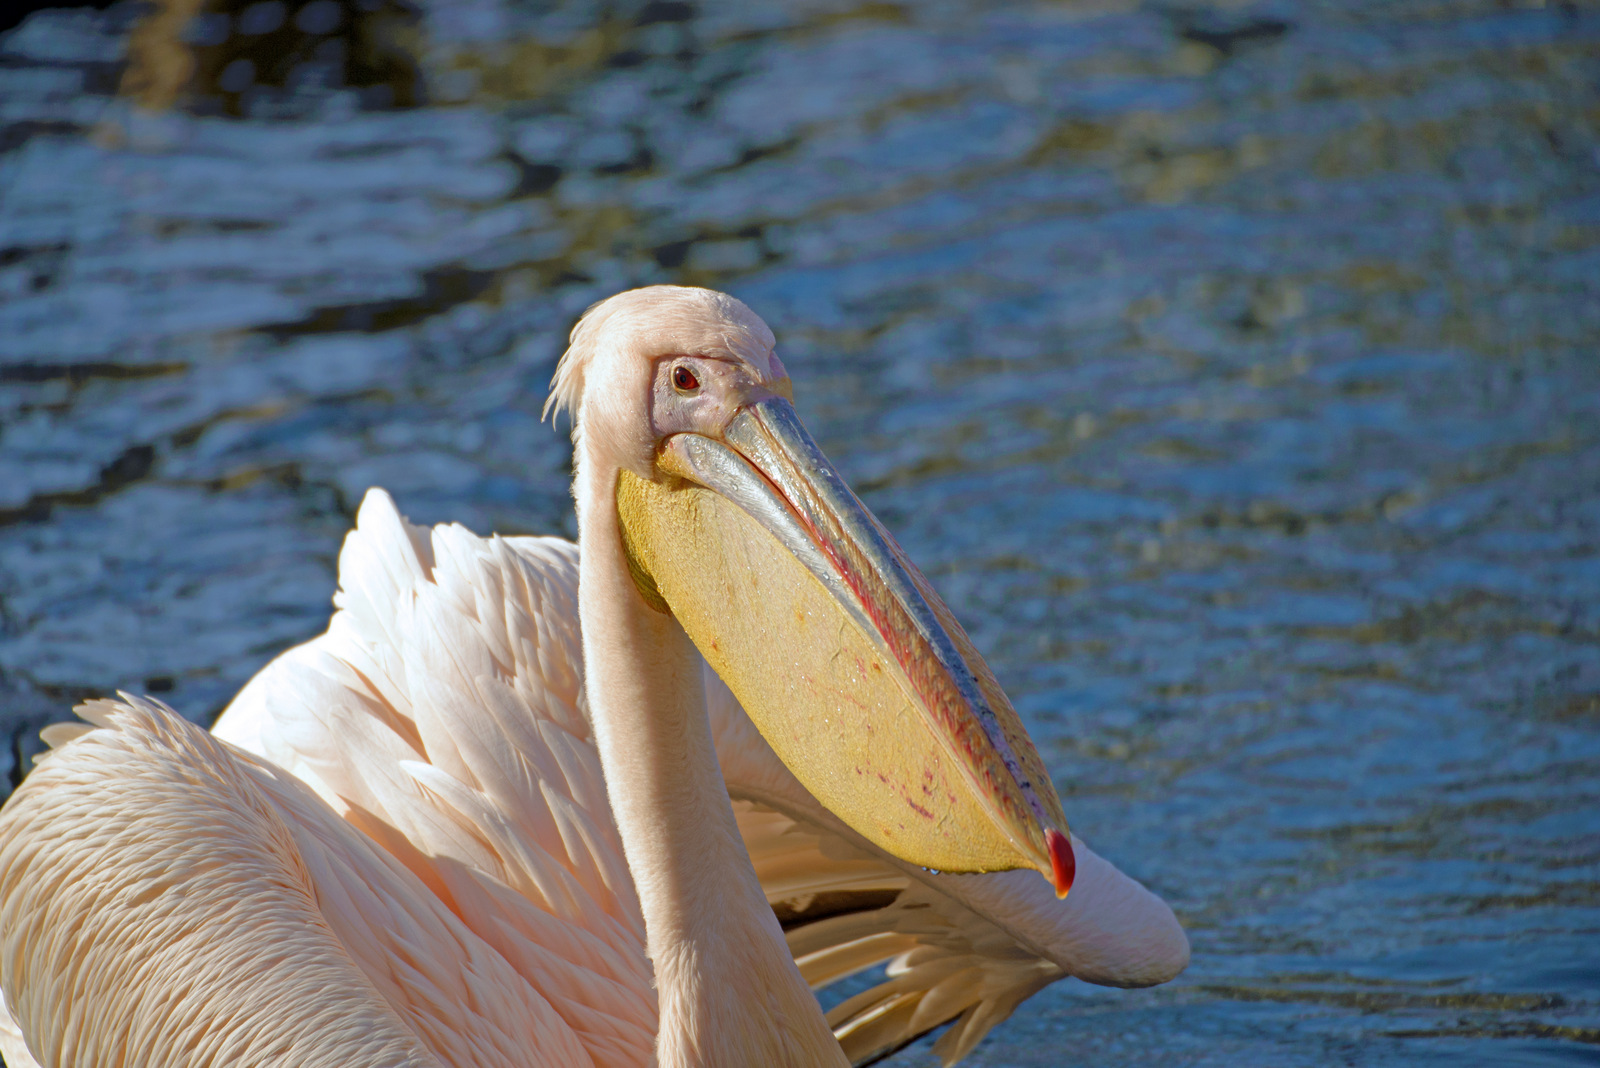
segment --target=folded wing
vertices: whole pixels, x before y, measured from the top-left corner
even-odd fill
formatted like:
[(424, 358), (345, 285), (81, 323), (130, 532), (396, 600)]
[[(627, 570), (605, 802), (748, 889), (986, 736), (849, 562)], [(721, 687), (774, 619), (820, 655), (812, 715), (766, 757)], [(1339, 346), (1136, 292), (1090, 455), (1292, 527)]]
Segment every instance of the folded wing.
[[(480, 538), (454, 524), (427, 529), (406, 522), (385, 492), (370, 491), (340, 555), (339, 608), (326, 634), (281, 656), (246, 687), (217, 724), (216, 733), (293, 771), (438, 894), (466, 924), (520, 967), (600, 1063), (648, 1051), (655, 1020), (638, 906), (611, 817), (585, 711), (576, 606), (577, 546), (556, 538)], [(1033, 871), (946, 877), (897, 861), (852, 832), (811, 797), (771, 751), (725, 686), (708, 669), (707, 688), (719, 758), (758, 875), (785, 928), (803, 974), (814, 987), (887, 963), (886, 980), (834, 1009), (829, 1020), (853, 1061), (866, 1064), (953, 1020), (935, 1048), (948, 1064), (960, 1059), (1025, 999), (1066, 974), (1110, 985), (1143, 986), (1168, 980), (1188, 962), (1188, 943), (1167, 905), (1080, 843), (1078, 882), (1065, 902)]]
[(402, 519), (385, 493), (373, 491), (341, 553), (338, 610), (326, 635), (286, 653), (253, 679), (219, 721), (215, 732), (295, 772), (341, 814), (405, 866), (534, 985), (575, 1032), (597, 1065), (646, 1064), (653, 1051), (657, 1010), (638, 901), (611, 815), (599, 762), (582, 713), (580, 652), (576, 641), (576, 547), (558, 539), (480, 539), (458, 526), (416, 527)]
[(327, 808), (302, 782), (217, 740), (154, 701), (92, 702), (79, 710), (100, 726), (47, 755), (0, 814), (0, 973), (7, 1005), (38, 1064), (398, 1066), (430, 1068), (525, 1064), (531, 1049), (545, 1065), (592, 1064), (577, 1036), (533, 985), (402, 865)]

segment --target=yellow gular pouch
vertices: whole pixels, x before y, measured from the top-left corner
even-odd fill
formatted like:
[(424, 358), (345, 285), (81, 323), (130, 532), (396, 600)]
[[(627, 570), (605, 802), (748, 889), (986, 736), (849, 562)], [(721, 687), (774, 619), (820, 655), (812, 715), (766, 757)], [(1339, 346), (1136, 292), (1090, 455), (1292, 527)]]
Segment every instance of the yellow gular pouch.
[[(635, 582), (648, 603), (670, 612), (733, 692), (777, 755), (816, 798), (868, 840), (905, 861), (942, 871), (973, 872), (1030, 867), (1050, 873), (1049, 851), (1022, 797), (995, 755), (936, 726), (916, 688), (878, 639), (768, 529), (723, 495), (679, 478), (649, 481), (623, 471), (616, 488), (619, 519)], [(979, 674), (986, 690), (999, 692), (985, 666)], [(1044, 770), (1023, 732), (1029, 764)], [(1053, 809), (1060, 810), (1048, 778), (1041, 778)]]

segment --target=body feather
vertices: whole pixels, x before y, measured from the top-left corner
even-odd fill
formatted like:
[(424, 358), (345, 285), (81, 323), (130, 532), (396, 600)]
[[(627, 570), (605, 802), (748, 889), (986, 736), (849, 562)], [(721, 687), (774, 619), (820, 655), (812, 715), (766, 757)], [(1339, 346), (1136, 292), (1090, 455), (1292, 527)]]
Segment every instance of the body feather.
[[(0, 816), (0, 977), (9, 1007), (43, 1064), (98, 1063), (81, 1049), (91, 1012), (122, 1018), (131, 1044), (163, 1064), (509, 1064), (537, 1049), (536, 1064), (648, 1065), (659, 1015), (639, 901), (613, 818), (587, 712), (577, 611), (578, 547), (557, 538), (480, 538), (460, 526), (415, 527), (382, 491), (371, 491), (341, 552), (337, 611), (325, 634), (280, 656), (241, 691), (209, 738), (149, 701), (82, 709), (100, 728), (57, 730), (54, 751)], [(706, 671), (711, 726), (741, 835), (805, 980), (816, 987), (886, 963), (885, 980), (834, 1008), (828, 1020), (853, 1063), (868, 1063), (953, 1020), (934, 1051), (953, 1064), (1035, 991), (1069, 974), (1122, 986), (1170, 979), (1187, 961), (1187, 943), (1166, 905), (1078, 843), (1079, 885), (1064, 903), (1032, 872), (943, 877), (883, 855), (825, 811), (781, 765), (721, 682)], [(70, 959), (74, 939), (94, 945), (108, 977), (96, 987)], [(168, 1060), (198, 1033), (226, 1035), (228, 1058), (206, 1044)], [(294, 1060), (324, 1026), (329, 1037), (324, 1060)], [(115, 965), (155, 941), (163, 964)], [(149, 882), (112, 893), (118, 871), (147, 871)], [(105, 839), (90, 851), (68, 845), (77, 825)], [(337, 1011), (299, 1007), (334, 989)], [(40, 911), (46, 907), (74, 918), (70, 934)], [(135, 822), (162, 833), (120, 839)], [(0, 1025), (0, 1047), (11, 1059), (16, 1040)]]

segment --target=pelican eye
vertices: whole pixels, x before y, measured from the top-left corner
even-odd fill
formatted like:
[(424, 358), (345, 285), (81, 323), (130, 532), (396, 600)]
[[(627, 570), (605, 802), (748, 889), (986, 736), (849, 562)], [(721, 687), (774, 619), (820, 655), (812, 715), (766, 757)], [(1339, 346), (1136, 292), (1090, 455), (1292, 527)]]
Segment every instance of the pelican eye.
[(678, 391), (686, 393), (696, 391), (700, 386), (700, 382), (694, 373), (685, 365), (678, 365), (672, 372), (673, 385)]

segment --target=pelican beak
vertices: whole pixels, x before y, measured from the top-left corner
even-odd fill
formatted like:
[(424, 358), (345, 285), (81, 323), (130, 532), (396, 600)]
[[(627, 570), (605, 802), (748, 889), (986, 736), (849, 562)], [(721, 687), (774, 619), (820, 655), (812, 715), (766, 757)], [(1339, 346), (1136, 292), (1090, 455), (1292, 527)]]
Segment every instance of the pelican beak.
[(774, 751), (818, 800), (876, 845), (907, 861), (950, 873), (1036, 867), (1066, 896), (1075, 866), (1065, 817), (1042, 761), (993, 674), (931, 585), (844, 482), (782, 396), (766, 396), (739, 409), (719, 439), (695, 433), (675, 434), (658, 451), (655, 481), (623, 472), (617, 490), (622, 530), (634, 579), (647, 601), (674, 616), (746, 709)]

